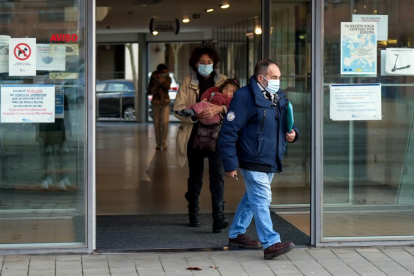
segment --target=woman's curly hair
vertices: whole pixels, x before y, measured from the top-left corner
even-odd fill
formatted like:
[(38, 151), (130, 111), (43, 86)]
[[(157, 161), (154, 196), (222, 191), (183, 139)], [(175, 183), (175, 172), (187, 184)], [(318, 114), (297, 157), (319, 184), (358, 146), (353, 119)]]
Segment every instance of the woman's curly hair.
[(214, 47), (208, 46), (204, 46), (202, 47), (198, 47), (194, 49), (189, 60), (189, 65), (194, 71), (198, 71), (196, 66), (200, 59), (202, 55), (206, 54), (212, 59), (214, 63), (213, 67), (216, 69), (217, 65), (220, 61), (220, 59), (217, 51)]

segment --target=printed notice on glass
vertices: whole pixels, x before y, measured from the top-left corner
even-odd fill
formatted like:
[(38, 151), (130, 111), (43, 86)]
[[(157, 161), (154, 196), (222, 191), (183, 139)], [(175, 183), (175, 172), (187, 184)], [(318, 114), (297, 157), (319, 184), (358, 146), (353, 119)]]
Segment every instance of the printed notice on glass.
[(36, 38), (10, 38), (9, 51), (9, 76), (36, 76), (36, 52), (37, 54), (36, 45)]
[(1, 123), (55, 123), (55, 85), (44, 84), (46, 85), (1, 85)]
[(385, 51), (385, 71), (387, 75), (410, 76), (414, 76), (414, 49), (408, 48), (387, 48)]
[(388, 15), (371, 15), (357, 14), (353, 14), (352, 16), (352, 20), (353, 22), (372, 23), (376, 22), (377, 24), (377, 29), (378, 31), (377, 36), (377, 40), (380, 41), (387, 41), (388, 39)]
[(64, 93), (62, 87), (63, 86), (56, 86), (55, 89), (55, 118), (64, 118)]
[(382, 120), (381, 97), (381, 84), (370, 84), (348, 85), (340, 85), (332, 84), (330, 87), (330, 118), (334, 121), (372, 120)]
[(10, 36), (0, 35), (0, 73), (7, 73), (9, 70), (9, 44)]
[(66, 56), (64, 55), (58, 56), (60, 55), (51, 56), (50, 53), (50, 45), (48, 44), (37, 44), (37, 62), (36, 66), (37, 70), (42, 71), (65, 71), (66, 60)]
[(351, 23), (341, 22), (341, 74), (362, 75), (377, 75), (377, 23), (365, 23), (349, 22)]

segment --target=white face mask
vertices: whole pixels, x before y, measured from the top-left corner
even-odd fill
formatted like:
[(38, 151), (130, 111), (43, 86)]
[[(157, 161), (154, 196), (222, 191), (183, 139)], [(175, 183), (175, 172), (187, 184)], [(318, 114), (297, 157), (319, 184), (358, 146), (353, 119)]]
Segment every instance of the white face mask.
[(161, 74), (162, 77), (165, 78), (168, 76), (168, 73), (165, 73)]
[(268, 83), (267, 87), (265, 87), (267, 91), (274, 94), (277, 93), (277, 92), (280, 88), (280, 82), (279, 78), (278, 80), (272, 80), (274, 79), (268, 80), (263, 76), (263, 77)]

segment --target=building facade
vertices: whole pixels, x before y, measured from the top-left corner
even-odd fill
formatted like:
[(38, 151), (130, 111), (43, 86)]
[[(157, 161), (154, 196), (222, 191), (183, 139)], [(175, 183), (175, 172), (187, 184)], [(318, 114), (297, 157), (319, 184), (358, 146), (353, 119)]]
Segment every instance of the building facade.
[[(414, 245), (414, 177), (411, 166), (414, 161), (414, 145), (411, 137), (414, 119), (414, 98), (411, 93), (414, 86), (413, 55), (414, 23), (410, 19), (414, 6), (411, 0), (300, 0), (296, 1), (262, 0), (260, 17), (214, 29), (205, 41), (201, 37), (185, 39), (215, 45), (222, 57), (221, 71), (237, 75), (246, 83), (256, 60), (264, 58), (275, 60), (283, 70), (281, 84), (295, 108), (295, 120), (302, 133), (296, 150), (289, 157), (289, 173), (281, 176), (280, 189), (297, 186), (302, 195), (299, 199), (294, 196), (284, 200), (274, 198), (274, 208), (307, 208), (310, 213), (310, 246), (389, 245)], [(0, 254), (47, 252), (93, 252), (96, 248), (96, 113), (96, 52), (97, 34), (102, 8), (95, 0), (67, 0), (63, 1), (16, 1), (0, 2), (0, 68), (1, 102), (0, 148), (1, 162), (0, 189)], [(139, 45), (138, 62), (138, 91), (145, 91), (148, 68), (149, 42), (174, 40), (167, 37), (154, 38), (148, 33), (129, 33)], [(136, 106), (146, 107), (147, 103), (146, 93), (137, 93)], [(146, 111), (142, 108), (136, 111), (137, 121), (146, 122)], [(246, 56), (247, 62), (239, 59)]]

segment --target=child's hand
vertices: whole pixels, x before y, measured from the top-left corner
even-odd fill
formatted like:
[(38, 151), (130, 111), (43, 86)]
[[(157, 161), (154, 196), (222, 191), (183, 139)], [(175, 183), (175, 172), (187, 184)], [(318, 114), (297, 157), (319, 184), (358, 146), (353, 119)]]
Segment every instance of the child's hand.
[(207, 99), (205, 98), (203, 99), (202, 100), (202, 101), (207, 102)]

